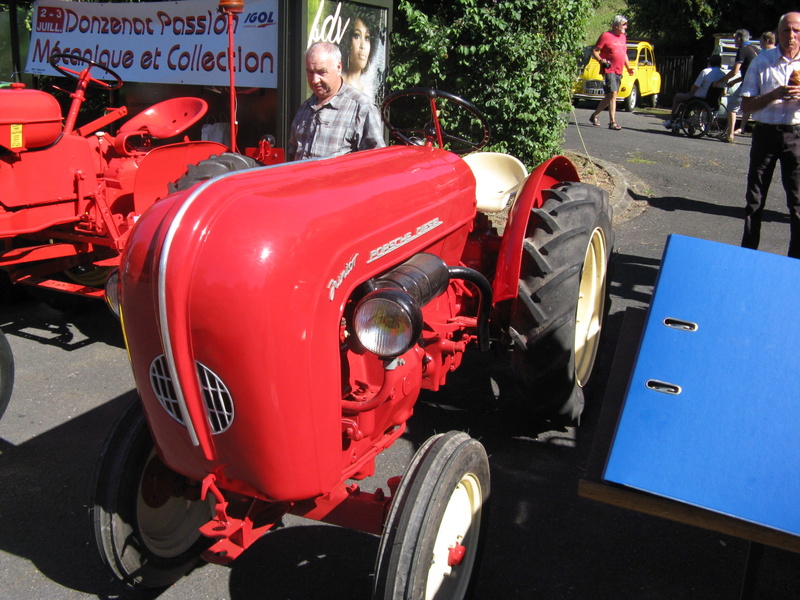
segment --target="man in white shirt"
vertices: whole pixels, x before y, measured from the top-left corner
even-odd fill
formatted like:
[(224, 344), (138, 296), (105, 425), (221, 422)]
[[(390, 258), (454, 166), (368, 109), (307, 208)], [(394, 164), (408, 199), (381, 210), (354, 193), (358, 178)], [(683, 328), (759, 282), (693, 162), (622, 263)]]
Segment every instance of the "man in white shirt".
[(753, 132), (747, 183), (744, 232), (741, 246), (757, 250), (759, 244), (762, 214), (776, 163), (781, 161), (781, 176), (790, 216), (790, 240), (788, 256), (800, 259), (800, 79), (790, 80), (795, 71), (800, 71), (800, 12), (790, 12), (781, 17), (777, 31), (779, 46), (762, 53), (753, 60), (742, 84), (742, 110), (751, 114), (756, 123)]

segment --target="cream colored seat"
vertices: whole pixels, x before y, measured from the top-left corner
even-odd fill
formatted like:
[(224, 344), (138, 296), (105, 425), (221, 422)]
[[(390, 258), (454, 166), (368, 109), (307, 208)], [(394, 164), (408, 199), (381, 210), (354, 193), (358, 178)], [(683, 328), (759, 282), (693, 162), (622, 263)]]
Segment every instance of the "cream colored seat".
[(527, 170), (523, 163), (511, 155), (501, 153), (485, 152), (477, 152), (466, 156), (462, 159), (470, 166), (476, 180), (476, 187), (477, 209), (484, 212), (497, 212), (503, 210), (512, 194), (518, 190), (527, 177)]

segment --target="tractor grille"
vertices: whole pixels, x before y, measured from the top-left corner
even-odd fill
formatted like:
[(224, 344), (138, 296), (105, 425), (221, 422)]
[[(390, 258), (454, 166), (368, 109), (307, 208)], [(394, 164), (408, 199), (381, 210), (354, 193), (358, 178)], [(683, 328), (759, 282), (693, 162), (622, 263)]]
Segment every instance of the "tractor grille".
[[(221, 433), (228, 429), (232, 423), (234, 416), (233, 402), (230, 394), (221, 379), (208, 368), (197, 361), (197, 369), (200, 386), (202, 390), (206, 412), (212, 433), (216, 434)], [(175, 420), (184, 425), (177, 397), (164, 354), (153, 360), (150, 367), (150, 378), (152, 387), (155, 394), (162, 406)]]

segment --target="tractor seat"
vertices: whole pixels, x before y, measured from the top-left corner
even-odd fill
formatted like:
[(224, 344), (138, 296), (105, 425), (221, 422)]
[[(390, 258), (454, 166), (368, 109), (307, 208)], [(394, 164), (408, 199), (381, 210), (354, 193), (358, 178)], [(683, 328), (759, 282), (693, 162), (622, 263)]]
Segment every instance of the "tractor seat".
[(490, 152), (477, 152), (467, 155), (463, 159), (471, 169), (476, 180), (476, 189), (477, 209), (484, 212), (498, 212), (504, 209), (512, 193), (516, 192), (527, 177), (527, 170), (523, 163), (514, 157), (507, 154)]
[(119, 134), (126, 134), (139, 133), (144, 130), (157, 140), (175, 136), (183, 132), (205, 115), (208, 108), (207, 102), (199, 98), (189, 97), (179, 97), (160, 102), (142, 111), (122, 125), (119, 130)]

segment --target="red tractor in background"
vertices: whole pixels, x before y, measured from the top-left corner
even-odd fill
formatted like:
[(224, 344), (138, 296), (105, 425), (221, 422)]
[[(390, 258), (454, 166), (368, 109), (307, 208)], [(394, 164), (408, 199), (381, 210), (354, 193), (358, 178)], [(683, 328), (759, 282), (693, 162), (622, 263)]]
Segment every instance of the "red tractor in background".
[[(383, 105), (384, 121), (401, 144), (333, 158), (230, 171), (163, 198), (140, 216), (125, 245), (120, 270), (110, 278), (106, 295), (119, 312), (140, 398), (121, 415), (105, 442), (96, 471), (91, 505), (97, 545), (106, 564), (124, 582), (155, 587), (170, 585), (202, 559), (228, 564), (289, 513), (382, 535), (374, 579), (375, 599), (464, 598), (470, 590), (485, 531), (490, 486), (488, 458), (480, 443), (459, 431), (435, 436), (420, 446), (404, 473), (369, 493), (357, 482), (374, 474), (376, 457), (403, 434), (422, 390), (438, 390), (472, 347), (507, 354), (522, 411), (546, 411), (576, 419), (583, 407), (583, 389), (593, 370), (605, 311), (608, 263), (614, 240), (608, 194), (580, 181), (572, 163), (555, 156), (529, 174), (520, 161), (505, 154), (477, 152), (489, 141), (485, 118), (469, 102), (440, 91), (412, 89), (390, 94)], [(449, 134), (452, 123), (474, 123), (476, 134)], [(511, 203), (502, 233), (491, 222)]]
[[(78, 117), (89, 86), (112, 90), (122, 87), (122, 79), (111, 69), (77, 55), (55, 54), (49, 59), (52, 66), (63, 75), (78, 80), (66, 119), (62, 118), (60, 105), (53, 95), (17, 84), (0, 91), (0, 269), (6, 272), (11, 282), (89, 297), (103, 298), (105, 281), (112, 268), (119, 264), (119, 257), (134, 224), (151, 205), (169, 193), (169, 186), (187, 173), (187, 167), (215, 155), (226, 153), (229, 148), (216, 142), (183, 140), (167, 144), (163, 141), (178, 137), (207, 113), (207, 103), (200, 98), (180, 97), (155, 104), (122, 124), (114, 136), (103, 129), (127, 115), (126, 107), (111, 109), (103, 116), (78, 128)], [(9, 401), (13, 379), (13, 363), (7, 341), (0, 331), (0, 417)], [(262, 146), (258, 155), (262, 163), (280, 160), (280, 154)], [(229, 160), (241, 161), (244, 167), (260, 164), (249, 157), (227, 153)]]

